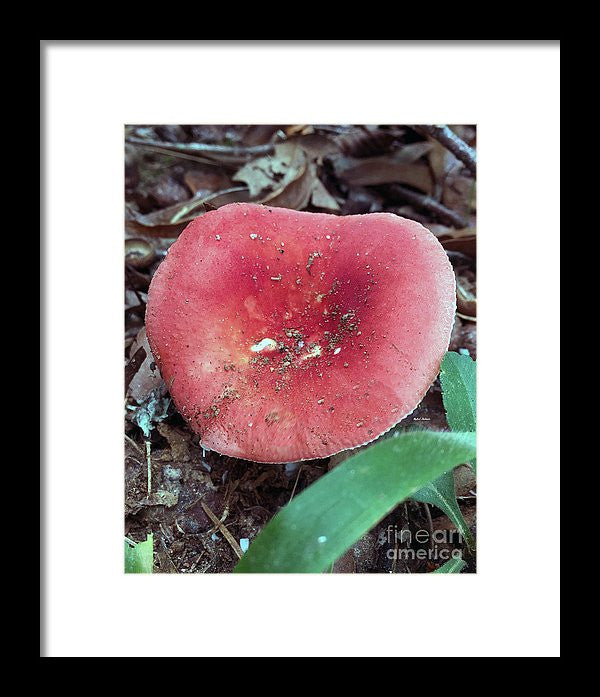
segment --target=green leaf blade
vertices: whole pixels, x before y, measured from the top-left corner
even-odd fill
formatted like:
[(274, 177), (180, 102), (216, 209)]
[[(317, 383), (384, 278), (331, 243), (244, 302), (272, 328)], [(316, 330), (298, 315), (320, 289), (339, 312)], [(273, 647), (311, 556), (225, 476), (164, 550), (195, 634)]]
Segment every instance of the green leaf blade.
[(475, 457), (475, 435), (470, 433), (414, 431), (381, 441), (352, 456), (301, 493), (266, 525), (234, 570), (239, 573), (318, 573), (323, 571), (346, 551), (351, 545), (380, 520), (395, 506), (453, 467)]
[(410, 498), (416, 501), (434, 505), (445, 513), (455, 526), (471, 551), (474, 547), (474, 541), (473, 537), (458, 505), (456, 497), (454, 478), (453, 472), (449, 471), (437, 479), (429, 483)]
[(153, 533), (147, 535), (146, 541), (137, 543), (132, 546), (126, 539), (124, 548), (125, 562), (125, 573), (153, 573)]
[[(440, 381), (442, 389), (442, 396), (448, 423), (452, 431), (461, 431), (476, 432), (476, 363), (471, 357), (454, 352), (447, 352), (442, 360), (440, 372)], [(470, 463), (475, 471), (476, 461), (474, 457)]]
[(440, 567), (431, 573), (461, 573), (465, 567), (466, 563), (463, 559), (457, 558), (453, 558), (446, 562)]
[(456, 352), (447, 352), (441, 364), (440, 377), (443, 400), (449, 426), (454, 431), (463, 431), (474, 432), (476, 428), (476, 364), (470, 356), (463, 355)]

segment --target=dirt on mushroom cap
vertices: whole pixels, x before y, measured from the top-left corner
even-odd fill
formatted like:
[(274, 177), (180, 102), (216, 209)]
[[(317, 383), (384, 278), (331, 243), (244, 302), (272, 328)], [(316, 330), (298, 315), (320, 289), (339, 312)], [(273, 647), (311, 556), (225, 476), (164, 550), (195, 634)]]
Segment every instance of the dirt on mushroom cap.
[(417, 223), (387, 213), (343, 217), (247, 204), (231, 204), (197, 218), (184, 230), (155, 274), (149, 291), (146, 322), (150, 345), (177, 407), (208, 448), (227, 455), (262, 462), (285, 462), (323, 457), (377, 438), (415, 408), (436, 376), (449, 340), (455, 309), (455, 280), (447, 255), (433, 235)]

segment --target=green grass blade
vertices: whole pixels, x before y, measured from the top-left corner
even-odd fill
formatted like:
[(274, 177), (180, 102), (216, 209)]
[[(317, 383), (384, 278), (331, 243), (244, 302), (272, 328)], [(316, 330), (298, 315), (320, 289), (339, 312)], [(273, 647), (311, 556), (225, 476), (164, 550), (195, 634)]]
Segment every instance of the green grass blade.
[[(448, 422), (453, 431), (461, 431), (476, 432), (476, 363), (468, 356), (453, 352), (447, 352), (441, 364), (440, 377), (443, 400)], [(410, 498), (433, 505), (441, 509), (454, 524), (471, 550), (474, 546), (474, 541), (458, 505), (456, 497), (453, 472), (449, 471), (427, 485)], [(475, 467), (475, 459), (471, 462)]]
[(453, 472), (449, 471), (437, 479), (429, 483), (410, 498), (414, 500), (434, 505), (443, 511), (454, 524), (470, 549), (474, 549), (474, 541), (467, 524), (460, 510), (456, 498), (454, 479)]
[(462, 569), (466, 566), (466, 562), (459, 558), (454, 558), (446, 562), (432, 573), (461, 573)]
[(238, 563), (234, 571), (248, 573), (316, 573), (324, 571), (358, 539), (398, 504), (453, 467), (475, 457), (475, 435), (470, 433), (416, 431), (404, 433), (377, 443), (349, 458), (298, 495), (267, 524)]
[(137, 543), (133, 546), (127, 541), (125, 541), (125, 573), (152, 573), (153, 569), (153, 533), (147, 535), (146, 541)]

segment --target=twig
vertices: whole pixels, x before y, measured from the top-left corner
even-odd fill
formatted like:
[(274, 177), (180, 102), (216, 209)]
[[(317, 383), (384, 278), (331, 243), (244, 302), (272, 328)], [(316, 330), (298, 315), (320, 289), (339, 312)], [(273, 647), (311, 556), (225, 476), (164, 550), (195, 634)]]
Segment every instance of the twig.
[(145, 440), (146, 449), (147, 471), (147, 490), (148, 496), (150, 496), (151, 490), (152, 479), (151, 458), (151, 447), (150, 440)]
[(456, 212), (448, 208), (431, 197), (418, 193), (399, 184), (390, 184), (385, 187), (387, 193), (394, 198), (398, 198), (418, 207), (429, 211), (435, 214), (439, 219), (456, 228), (463, 228), (468, 226), (468, 221)]
[(130, 136), (126, 138), (126, 142), (136, 146), (159, 148), (174, 152), (192, 155), (201, 155), (219, 157), (219, 156), (232, 157), (251, 157), (272, 154), (275, 146), (271, 143), (253, 146), (230, 146), (199, 143), (178, 143), (166, 142)]
[(239, 545), (225, 526), (207, 505), (202, 500), (200, 503), (202, 508), (214, 524), (221, 532), (232, 548), (238, 558), (242, 559), (243, 553)]
[(140, 455), (144, 454), (142, 450), (137, 443), (126, 434), (124, 434), (124, 436), (125, 440), (131, 444), (137, 451)]
[(203, 555), (206, 553), (204, 549), (192, 564), (189, 570), (189, 573), (192, 573), (195, 569)]
[(195, 200), (188, 201), (180, 210), (175, 213), (169, 221), (169, 224), (174, 224), (179, 222), (184, 217), (188, 215), (193, 210), (201, 205), (205, 205), (212, 200), (221, 196), (242, 191), (247, 191), (247, 187), (232, 187), (215, 192), (212, 192)]
[[(178, 569), (171, 557), (163, 537), (161, 536), (160, 544), (161, 546), (160, 555), (159, 559), (164, 556), (168, 565), (170, 566), (170, 570), (164, 569), (165, 573), (178, 573)], [(162, 563), (161, 568), (162, 570)]]
[(295, 493), (299, 479), (300, 474), (302, 469), (302, 465), (300, 465), (298, 471), (298, 472), (293, 488), (289, 501), (291, 501)]
[(236, 166), (227, 163), (219, 162), (213, 159), (209, 159), (208, 157), (194, 156), (181, 152), (177, 152), (170, 150), (166, 150), (162, 148), (149, 145), (143, 145), (146, 149), (157, 154), (173, 158), (182, 159), (207, 165), (214, 167), (228, 167), (234, 169)]
[(475, 176), (476, 172), (476, 152), (446, 125), (430, 126), (416, 126), (415, 128), (418, 132), (425, 133), (439, 142), (467, 167), (471, 173)]

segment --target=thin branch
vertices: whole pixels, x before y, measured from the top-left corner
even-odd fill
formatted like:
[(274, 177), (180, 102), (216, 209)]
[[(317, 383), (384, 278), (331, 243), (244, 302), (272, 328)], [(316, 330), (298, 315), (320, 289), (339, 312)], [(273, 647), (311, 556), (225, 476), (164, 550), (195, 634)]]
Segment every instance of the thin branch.
[(391, 197), (402, 200), (421, 209), (427, 210), (434, 214), (443, 222), (457, 228), (464, 228), (468, 226), (468, 221), (455, 211), (453, 211), (431, 197), (418, 193), (399, 184), (391, 184), (386, 186), (386, 191)]
[(415, 126), (415, 130), (430, 136), (439, 142), (467, 167), (474, 177), (476, 173), (476, 151), (468, 145), (446, 125), (430, 126)]
[(152, 473), (151, 450), (151, 444), (149, 438), (145, 442), (146, 449), (147, 469), (147, 491), (149, 497), (151, 493), (152, 481)]
[(238, 544), (224, 524), (204, 502), (200, 500), (200, 504), (204, 511), (214, 524), (218, 528), (232, 548), (238, 558), (243, 557), (243, 552)]
[(126, 434), (124, 434), (124, 437), (126, 441), (130, 443), (137, 451), (140, 455), (144, 455), (142, 450), (137, 443)]
[(302, 471), (302, 465), (300, 465), (298, 469), (298, 473), (295, 481), (291, 495), (289, 500), (288, 503), (293, 499), (298, 483), (301, 471)]
[(216, 167), (228, 167), (233, 169), (236, 166), (229, 163), (217, 161), (217, 160), (206, 157), (201, 157), (196, 155), (192, 156), (182, 152), (176, 152), (172, 150), (166, 150), (162, 148), (149, 145), (145, 145), (141, 147), (145, 147), (148, 151), (161, 155), (186, 160)]
[(208, 157), (226, 157), (243, 158), (272, 154), (275, 146), (271, 143), (253, 146), (231, 146), (197, 143), (174, 143), (141, 138), (134, 136), (130, 136), (126, 138), (126, 142), (133, 145), (145, 147), (160, 148), (164, 150), (191, 155), (204, 155)]

